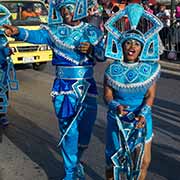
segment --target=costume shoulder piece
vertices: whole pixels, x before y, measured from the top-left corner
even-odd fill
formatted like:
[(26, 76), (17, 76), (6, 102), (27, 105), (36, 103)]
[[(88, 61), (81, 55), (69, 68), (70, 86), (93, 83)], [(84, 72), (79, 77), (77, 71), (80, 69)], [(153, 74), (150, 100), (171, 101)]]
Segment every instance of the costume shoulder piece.
[(46, 29), (48, 32), (51, 39), (54, 43), (58, 47), (66, 49), (70, 49), (71, 50), (75, 49), (77, 44), (80, 40), (84, 33), (84, 30), (86, 26), (83, 22), (78, 25), (79, 26), (72, 27), (64, 24), (54, 25), (47, 26), (43, 25), (41, 25), (41, 28)]
[(105, 76), (107, 79), (107, 83), (112, 87), (117, 90), (119, 90), (119, 88), (123, 89), (122, 88), (130, 90), (130, 91), (135, 89), (138, 90), (143, 88), (148, 88), (159, 78), (160, 72), (160, 67), (159, 63), (155, 62), (146, 62), (134, 63), (132, 64), (119, 62), (115, 61), (115, 62), (109, 65), (105, 72)]
[(85, 54), (79, 53), (79, 51), (77, 51), (77, 47), (79, 46), (81, 42), (88, 42), (90, 41), (86, 33), (85, 32), (88, 26), (88, 24), (81, 22), (80, 24), (76, 26), (72, 26), (65, 24), (52, 24), (48, 26), (42, 25), (41, 28), (45, 29), (48, 33), (51, 41), (53, 42), (51, 46), (51, 49), (60, 57), (61, 57), (66, 60), (74, 63), (78, 65), (78, 64), (88, 60), (88, 59)]
[(101, 41), (103, 37), (103, 33), (96, 27), (92, 25), (87, 24), (87, 23), (82, 22), (77, 26), (70, 26), (63, 24), (55, 25), (53, 24), (48, 26), (42, 25), (41, 24), (41, 28), (46, 29), (49, 33), (51, 39), (57, 46), (62, 48), (69, 49), (73, 50), (74, 49), (79, 45), (80, 41), (85, 42), (87, 41), (91, 43), (92, 45), (96, 45)]
[(89, 23), (87, 27), (86, 25), (85, 32), (84, 31), (85, 35), (85, 37), (86, 35), (89, 41), (92, 45), (97, 45), (103, 38), (104, 37), (102, 31), (95, 26), (94, 26), (90, 24)]

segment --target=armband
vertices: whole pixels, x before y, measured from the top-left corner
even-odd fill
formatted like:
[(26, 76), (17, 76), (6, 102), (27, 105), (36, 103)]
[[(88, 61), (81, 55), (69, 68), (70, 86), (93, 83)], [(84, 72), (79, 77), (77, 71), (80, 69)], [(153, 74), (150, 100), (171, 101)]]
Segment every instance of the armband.
[(151, 113), (151, 106), (150, 106), (146, 104), (141, 108), (141, 109), (138, 115), (144, 117), (146, 120), (146, 116)]
[(115, 111), (117, 110), (117, 108), (120, 104), (120, 103), (114, 100), (111, 100), (108, 104), (109, 109)]

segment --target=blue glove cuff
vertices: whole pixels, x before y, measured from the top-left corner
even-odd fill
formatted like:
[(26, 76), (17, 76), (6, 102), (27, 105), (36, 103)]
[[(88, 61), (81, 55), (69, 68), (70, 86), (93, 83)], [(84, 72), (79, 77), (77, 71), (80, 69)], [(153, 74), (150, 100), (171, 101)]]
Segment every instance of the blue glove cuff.
[(144, 117), (146, 120), (147, 115), (151, 113), (151, 106), (150, 106), (146, 104), (141, 108), (141, 109), (138, 115)]
[(114, 100), (111, 100), (108, 104), (109, 109), (115, 111), (117, 110), (117, 108), (120, 104), (120, 103)]

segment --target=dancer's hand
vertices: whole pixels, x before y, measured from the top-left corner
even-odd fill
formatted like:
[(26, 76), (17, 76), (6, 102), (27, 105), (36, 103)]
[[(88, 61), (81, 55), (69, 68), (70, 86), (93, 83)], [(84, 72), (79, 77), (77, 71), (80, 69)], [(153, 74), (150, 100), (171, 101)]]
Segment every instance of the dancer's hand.
[(122, 116), (126, 115), (128, 112), (126, 111), (127, 107), (128, 106), (119, 105), (117, 108), (118, 114)]
[(3, 27), (5, 30), (5, 34), (9, 37), (13, 36), (14, 35), (18, 35), (19, 33), (19, 31), (17, 27), (15, 26), (4, 24)]
[(135, 118), (138, 122), (137, 121), (136, 128), (144, 128), (146, 123), (146, 121), (144, 117), (143, 116), (139, 116)]
[(92, 45), (88, 42), (81, 42), (79, 47), (78, 48), (79, 51), (84, 54), (91, 54), (93, 49)]

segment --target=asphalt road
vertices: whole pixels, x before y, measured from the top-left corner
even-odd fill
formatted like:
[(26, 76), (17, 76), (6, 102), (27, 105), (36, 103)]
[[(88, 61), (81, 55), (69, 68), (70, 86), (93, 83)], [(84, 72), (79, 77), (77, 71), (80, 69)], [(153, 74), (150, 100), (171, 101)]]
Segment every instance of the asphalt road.
[[(10, 105), (8, 115), (11, 123), (8, 129), (3, 130), (2, 144), (0, 142), (0, 180), (59, 180), (63, 178), (63, 163), (57, 147), (58, 137), (58, 131), (57, 122), (51, 102), (50, 92), (53, 81), (53, 75), (54, 69), (49, 64), (43, 72), (34, 71), (30, 68), (17, 70), (17, 77), (20, 82), (20, 88), (18, 92), (10, 92)], [(149, 170), (147, 180), (178, 180), (180, 176), (179, 174), (180, 168), (180, 97), (179, 93), (180, 87), (180, 75), (163, 73), (159, 81), (158, 80), (157, 95), (153, 111), (154, 116), (153, 120), (154, 128), (154, 136), (152, 150), (152, 161)], [(99, 93), (98, 100), (98, 116), (95, 124), (91, 141), (89, 148), (85, 154), (84, 158), (86, 175), (87, 180), (101, 180), (105, 179), (104, 174), (105, 163), (104, 158), (105, 138), (106, 116), (106, 107), (102, 99), (103, 89), (102, 90), (103, 73), (107, 64), (96, 64), (95, 73)]]

